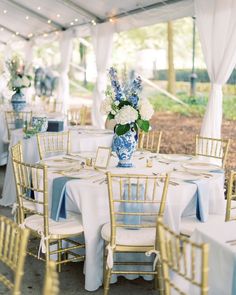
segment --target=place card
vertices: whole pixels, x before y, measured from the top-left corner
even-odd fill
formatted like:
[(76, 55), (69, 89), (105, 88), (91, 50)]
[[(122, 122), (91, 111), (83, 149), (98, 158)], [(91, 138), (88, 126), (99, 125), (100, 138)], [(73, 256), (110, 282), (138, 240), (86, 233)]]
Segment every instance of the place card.
[(106, 169), (108, 165), (110, 159), (111, 153), (111, 148), (105, 147), (98, 147), (95, 161), (94, 166), (94, 168)]

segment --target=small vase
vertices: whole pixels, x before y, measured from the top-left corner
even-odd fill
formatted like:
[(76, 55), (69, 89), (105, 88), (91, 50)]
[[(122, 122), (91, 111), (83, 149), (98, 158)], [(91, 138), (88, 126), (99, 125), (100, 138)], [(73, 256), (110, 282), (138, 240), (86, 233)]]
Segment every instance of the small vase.
[(19, 112), (23, 110), (24, 109), (26, 105), (26, 101), (25, 96), (20, 90), (16, 91), (12, 96), (11, 103), (12, 103), (12, 107), (15, 112)]
[(118, 157), (119, 161), (117, 167), (121, 167), (126, 168), (133, 167), (133, 165), (131, 161), (132, 157), (137, 145), (137, 141), (138, 137), (136, 131), (132, 127), (129, 131), (124, 134), (119, 136), (115, 133), (113, 140), (113, 149), (116, 153)]

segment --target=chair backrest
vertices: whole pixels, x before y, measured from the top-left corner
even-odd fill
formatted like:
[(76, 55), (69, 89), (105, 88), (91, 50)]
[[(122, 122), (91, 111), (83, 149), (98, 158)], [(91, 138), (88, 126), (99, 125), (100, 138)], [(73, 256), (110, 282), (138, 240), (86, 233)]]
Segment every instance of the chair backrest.
[[(197, 244), (192, 242), (188, 239), (171, 231), (167, 226), (162, 223), (162, 218), (158, 218), (157, 229), (157, 234), (159, 243), (160, 259), (162, 265), (163, 285), (165, 295), (169, 295), (173, 294), (175, 289), (175, 294), (199, 294), (204, 295), (208, 294), (208, 253), (209, 249), (208, 244)], [(191, 289), (187, 288), (191, 286)]]
[(17, 198), (18, 202), (19, 214), (19, 223), (24, 224), (25, 217), (36, 213), (39, 215), (43, 216), (44, 224), (44, 237), (48, 236), (49, 230), (48, 223), (49, 225), (48, 206), (48, 192), (47, 171), (47, 167), (36, 164), (34, 165), (28, 164), (13, 158), (13, 168), (15, 177), (16, 185)]
[(10, 139), (11, 131), (19, 128), (23, 128), (25, 121), (28, 125), (31, 122), (32, 118), (32, 113), (31, 111), (17, 112), (11, 111), (7, 111), (5, 112), (5, 116), (8, 132), (8, 139)]
[(229, 146), (230, 140), (228, 139), (219, 139), (213, 138), (203, 137), (196, 135), (196, 140), (195, 138), (196, 143), (195, 150), (195, 155), (197, 156), (201, 156), (213, 158), (221, 160), (222, 166), (224, 168), (227, 157)]
[(24, 271), (24, 266), (27, 246), (29, 234), (29, 229), (22, 229), (15, 223), (9, 219), (4, 216), (0, 215), (0, 261), (9, 269), (14, 273), (14, 277), (13, 282), (3, 271), (0, 275), (0, 283), (4, 284), (11, 292), (14, 295), (21, 295), (21, 284), (22, 278)]
[(56, 263), (53, 261), (48, 261), (46, 265), (46, 273), (44, 282), (44, 286), (43, 295), (55, 295), (59, 294), (59, 284), (58, 273), (56, 269)]
[(153, 176), (129, 174), (124, 175), (118, 174), (112, 174), (108, 172), (107, 174), (110, 210), (111, 228), (111, 240), (110, 242), (112, 246), (116, 245), (116, 232), (117, 228), (128, 228), (132, 229), (151, 228), (156, 228), (157, 216), (162, 216), (164, 213), (169, 177), (168, 175), (162, 176)]
[(37, 136), (37, 140), (40, 159), (41, 159), (55, 155), (60, 154), (67, 154), (70, 148), (70, 139), (69, 132), (67, 131), (65, 132), (50, 132), (38, 133)]
[(138, 148), (143, 150), (147, 150), (153, 152), (158, 153), (160, 149), (161, 139), (162, 135), (162, 131), (153, 130), (146, 133), (142, 131), (139, 133)]
[(81, 108), (69, 110), (67, 115), (68, 117), (68, 125), (85, 125), (86, 123), (86, 118), (88, 109), (87, 106), (82, 105), (84, 106), (79, 107)]
[(227, 191), (226, 216), (225, 221), (227, 221), (236, 220), (236, 171), (231, 171), (230, 174), (228, 182)]
[(21, 142), (18, 142), (17, 144), (11, 147), (11, 153), (12, 159), (15, 159), (19, 161), (23, 161), (22, 145)]

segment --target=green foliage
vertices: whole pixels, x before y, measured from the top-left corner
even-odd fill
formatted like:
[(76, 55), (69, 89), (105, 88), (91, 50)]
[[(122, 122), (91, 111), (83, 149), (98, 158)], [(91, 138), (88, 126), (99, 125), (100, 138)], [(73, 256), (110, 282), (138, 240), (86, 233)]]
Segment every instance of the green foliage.
[(130, 124), (120, 125), (122, 124), (117, 124), (115, 130), (116, 134), (119, 135), (119, 136), (124, 134), (130, 130)]
[(149, 121), (144, 120), (140, 119), (137, 120), (137, 125), (138, 125), (140, 129), (146, 132), (148, 132), (150, 124), (149, 125)]

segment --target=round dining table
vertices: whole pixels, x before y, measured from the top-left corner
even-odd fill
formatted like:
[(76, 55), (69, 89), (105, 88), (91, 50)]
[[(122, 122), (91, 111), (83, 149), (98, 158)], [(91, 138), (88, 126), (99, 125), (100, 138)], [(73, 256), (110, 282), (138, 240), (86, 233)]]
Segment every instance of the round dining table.
[[(90, 167), (80, 169), (73, 173), (73, 169), (69, 171), (62, 167), (64, 170), (62, 174), (70, 178), (66, 184), (66, 210), (81, 214), (83, 223), (86, 248), (86, 257), (84, 269), (85, 277), (85, 289), (89, 291), (93, 291), (97, 289), (102, 285), (103, 275), (103, 250), (104, 242), (101, 236), (101, 229), (104, 224), (110, 221), (108, 194), (106, 179), (106, 171), (118, 174), (143, 174), (147, 175), (164, 174), (169, 173), (170, 179), (167, 196), (164, 218), (164, 222), (174, 231), (179, 232), (182, 216), (192, 215), (196, 215), (198, 183), (200, 184), (204, 183), (204, 189), (208, 188), (203, 205), (205, 212), (205, 219), (210, 214), (216, 214), (223, 215), (225, 211), (224, 190), (224, 173), (220, 168), (211, 164), (200, 163), (198, 158), (185, 155), (166, 155), (154, 154), (147, 152), (136, 152), (133, 157), (133, 162), (134, 166), (131, 168), (117, 168), (118, 158), (114, 155), (111, 156), (109, 164), (107, 168), (99, 171)], [(49, 198), (50, 207), (52, 207), (53, 201), (52, 185), (53, 179), (63, 176), (54, 167), (50, 168), (50, 162), (43, 161), (49, 168), (48, 178)], [(95, 153), (81, 152), (75, 161), (78, 169), (78, 162), (91, 157), (95, 158)], [(147, 167), (147, 159), (149, 164), (151, 167)], [(129, 277), (127, 277), (132, 279), (136, 276)], [(129, 253), (129, 258), (133, 255)], [(126, 257), (122, 257), (123, 262)], [(117, 279), (113, 276), (113, 280)]]

